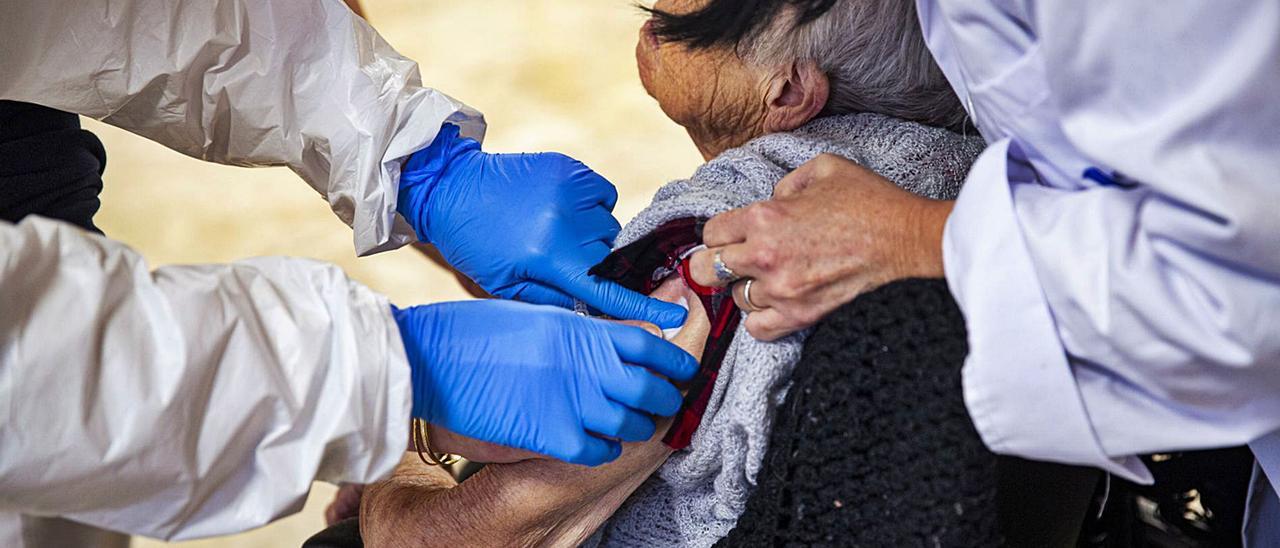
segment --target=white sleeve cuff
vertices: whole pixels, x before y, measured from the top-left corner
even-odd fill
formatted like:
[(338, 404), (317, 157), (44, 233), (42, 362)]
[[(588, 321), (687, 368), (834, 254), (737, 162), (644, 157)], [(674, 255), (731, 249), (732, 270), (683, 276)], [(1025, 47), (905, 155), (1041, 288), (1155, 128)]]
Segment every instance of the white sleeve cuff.
[(1011, 184), (1035, 184), (1034, 174), (1018, 160), (1017, 145), (1003, 139), (989, 147), (973, 166), (950, 217), (944, 235), (944, 263), (948, 284), (965, 316), (968, 330), (969, 352), (962, 374), (965, 401), (975, 426), (986, 445), (994, 452), (1045, 461), (1095, 466), (1135, 482), (1151, 483), (1151, 474), (1136, 456), (1114, 459), (1104, 454), (1080, 397), (1078, 388), (1023, 238), (1012, 199)]
[[(346, 410), (354, 444), (336, 443), (327, 448), (316, 479), (329, 482), (371, 483), (387, 477), (400, 462), (408, 442), (411, 396), (410, 371), (402, 340), (387, 299), (356, 282), (350, 281), (351, 323), (355, 339), (350, 349), (353, 360), (363, 364), (356, 372), (358, 378)], [(366, 352), (367, 358), (359, 357)]]
[[(397, 199), (402, 166), (405, 160), (414, 153), (429, 146), (444, 123), (459, 125), (461, 136), (483, 141), (486, 129), (484, 118), (480, 113), (447, 95), (436, 90), (414, 86), (406, 90), (396, 107), (397, 124), (383, 153), (378, 176), (381, 196), (349, 196), (350, 200), (358, 205), (354, 218), (363, 218), (377, 221), (372, 224), (362, 224), (352, 219), (356, 251), (361, 257), (401, 247), (417, 240), (414, 230), (397, 212)], [(343, 217), (339, 201), (330, 200), (339, 216)], [(345, 192), (355, 189), (343, 189), (338, 192)]]

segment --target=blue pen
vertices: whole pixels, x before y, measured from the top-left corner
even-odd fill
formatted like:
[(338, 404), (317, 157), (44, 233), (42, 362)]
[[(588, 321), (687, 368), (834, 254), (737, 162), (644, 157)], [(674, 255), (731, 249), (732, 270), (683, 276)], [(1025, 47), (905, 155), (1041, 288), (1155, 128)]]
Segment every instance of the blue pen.
[(1107, 173), (1096, 167), (1088, 167), (1081, 175), (1086, 179), (1091, 180), (1097, 183), (1101, 186), (1109, 187), (1132, 188), (1136, 186), (1136, 184), (1126, 180), (1117, 180), (1116, 176)]

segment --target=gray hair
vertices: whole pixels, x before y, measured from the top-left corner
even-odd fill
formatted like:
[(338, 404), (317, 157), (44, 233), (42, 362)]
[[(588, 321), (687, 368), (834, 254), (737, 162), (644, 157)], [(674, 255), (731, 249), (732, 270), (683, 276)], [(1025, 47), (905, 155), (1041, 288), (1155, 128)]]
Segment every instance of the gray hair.
[(767, 66), (811, 59), (830, 79), (830, 96), (823, 113), (828, 115), (858, 112), (873, 112), (934, 126), (959, 130), (967, 124), (967, 114), (926, 46), (914, 3), (910, 0), (835, 0), (829, 10), (806, 23), (797, 24), (798, 12), (795, 8), (781, 10), (774, 19), (738, 43), (738, 54), (750, 62)]

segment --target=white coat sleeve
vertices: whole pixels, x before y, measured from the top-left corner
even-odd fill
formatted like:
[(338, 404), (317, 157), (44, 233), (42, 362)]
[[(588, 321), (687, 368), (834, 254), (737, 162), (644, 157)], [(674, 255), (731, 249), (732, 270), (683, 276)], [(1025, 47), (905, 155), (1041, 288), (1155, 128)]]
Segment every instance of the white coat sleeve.
[(164, 267), (151, 272), (140, 255), (118, 243), (45, 219), (30, 217), (17, 226), (0, 222), (0, 415), (0, 512), (63, 517), (107, 529), (165, 539), (187, 539), (248, 530), (300, 509), (314, 479), (368, 483), (391, 472), (406, 448), (410, 395), (409, 368), (387, 300), (347, 278), (338, 268), (309, 260), (262, 258), (226, 265)]
[(1122, 174), (1132, 187), (1040, 184), (1019, 159), (1018, 142), (995, 142), (974, 167), (948, 224), (944, 242), (947, 276), (970, 324), (971, 354), (964, 372), (966, 399), (979, 432), (995, 450), (1034, 458), (1097, 465), (1140, 481), (1150, 478), (1134, 454), (1245, 444), (1280, 427), (1280, 272), (1280, 112), (1274, 100), (1280, 81), (1280, 3), (1238, 1), (1168, 5), (1148, 2), (1038, 2), (1033, 11), (1048, 82), (1064, 135), (1095, 167)]
[(413, 242), (413, 231), (395, 213), (401, 160), (429, 144), (445, 121), (461, 126), (463, 135), (482, 139), (485, 125), (480, 114), (442, 93), (421, 86), (417, 64), (398, 54), (366, 23), (338, 0), (23, 0), (5, 3), (0, 29), (0, 98), (35, 103), (95, 118), (153, 140), (197, 159), (240, 166), (287, 165), (321, 194), (344, 222), (353, 227), (356, 250), (363, 255)]

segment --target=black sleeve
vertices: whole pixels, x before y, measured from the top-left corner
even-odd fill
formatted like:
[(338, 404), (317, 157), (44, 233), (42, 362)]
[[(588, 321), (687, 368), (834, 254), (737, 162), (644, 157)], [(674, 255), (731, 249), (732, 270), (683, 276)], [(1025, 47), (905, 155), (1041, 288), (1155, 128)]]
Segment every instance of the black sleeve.
[(305, 541), (301, 548), (362, 548), (363, 544), (358, 519), (353, 517), (338, 522), (328, 527)]
[(97, 136), (80, 128), (79, 119), (76, 115), (32, 104), (0, 100), (0, 219), (15, 223), (28, 215), (34, 214), (71, 223), (87, 230), (98, 231), (92, 220), (99, 207), (99, 194), (102, 189), (102, 175), (106, 161), (105, 151)]

